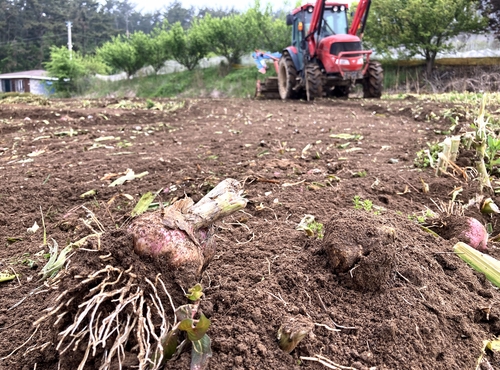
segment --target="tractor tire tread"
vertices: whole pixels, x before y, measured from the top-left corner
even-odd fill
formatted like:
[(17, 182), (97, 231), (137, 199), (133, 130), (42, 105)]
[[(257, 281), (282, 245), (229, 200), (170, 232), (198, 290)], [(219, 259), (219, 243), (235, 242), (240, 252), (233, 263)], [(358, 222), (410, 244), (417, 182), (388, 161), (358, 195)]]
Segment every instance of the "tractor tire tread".
[(320, 66), (316, 63), (307, 63), (306, 70), (306, 75), (309, 81), (309, 91), (310, 99), (318, 98), (322, 97), (323, 93), (323, 74), (321, 71)]
[(285, 52), (279, 60), (278, 85), (279, 92), (281, 99), (285, 100), (288, 99), (293, 99), (297, 97), (297, 93), (294, 89), (296, 83), (297, 73), (295, 66), (291, 57), (288, 52)]
[(378, 62), (373, 61), (369, 63), (366, 75), (363, 81), (363, 94), (364, 98), (380, 98), (382, 94), (383, 86), (383, 70), (382, 65)]

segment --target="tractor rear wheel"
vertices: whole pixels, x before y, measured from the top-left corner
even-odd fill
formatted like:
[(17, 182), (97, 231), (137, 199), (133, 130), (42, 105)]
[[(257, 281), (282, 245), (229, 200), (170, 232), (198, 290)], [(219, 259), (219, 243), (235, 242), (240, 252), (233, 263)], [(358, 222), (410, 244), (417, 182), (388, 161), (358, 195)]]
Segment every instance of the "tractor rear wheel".
[(297, 72), (292, 59), (289, 53), (285, 52), (282, 56), (279, 61), (278, 70), (278, 87), (280, 96), (282, 100), (291, 99), (296, 97), (296, 93), (294, 89), (296, 82)]
[[(316, 63), (312, 61), (307, 64), (305, 68), (307, 81), (309, 90), (309, 95), (310, 99), (322, 97), (323, 91), (323, 75), (321, 71), (320, 66)], [(307, 95), (307, 90), (306, 93)]]
[(383, 70), (382, 65), (378, 62), (369, 62), (368, 68), (365, 76), (363, 80), (363, 92), (364, 98), (380, 98), (382, 94), (383, 84)]

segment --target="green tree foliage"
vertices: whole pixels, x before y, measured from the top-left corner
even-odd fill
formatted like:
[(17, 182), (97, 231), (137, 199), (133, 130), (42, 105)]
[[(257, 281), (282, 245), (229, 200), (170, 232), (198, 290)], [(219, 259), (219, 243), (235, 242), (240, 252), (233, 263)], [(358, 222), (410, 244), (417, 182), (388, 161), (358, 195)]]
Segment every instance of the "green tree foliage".
[(83, 57), (80, 53), (73, 51), (70, 58), (69, 50), (65, 47), (60, 47), (52, 46), (50, 49), (50, 61), (44, 64), (50, 76), (59, 78), (55, 83), (56, 91), (69, 95), (71, 92), (75, 91), (78, 81), (82, 78), (98, 73), (107, 73), (107, 68), (104, 63), (94, 56), (89, 56)]
[(149, 33), (157, 26), (161, 24), (162, 18), (161, 12), (147, 13), (143, 14), (135, 9), (135, 4), (128, 0), (0, 0), (0, 72), (9, 72), (41, 68), (44, 62), (49, 60), (51, 46), (62, 46), (68, 43), (66, 21), (72, 22), (72, 42), (75, 50), (84, 55), (94, 54), (95, 49), (119, 34), (131, 34), (137, 31)]
[(76, 52), (72, 52), (71, 57), (68, 49), (64, 47), (59, 47), (53, 46), (50, 50), (50, 54), (51, 58), (49, 62), (45, 63), (45, 66), (50, 76), (59, 78), (58, 85), (65, 85), (64, 79), (73, 81), (85, 75), (85, 68), (81, 56)]
[(478, 10), (478, 2), (474, 0), (377, 0), (372, 3), (368, 20), (365, 38), (379, 53), (386, 54), (397, 51), (399, 57), (408, 58), (419, 55), (425, 59), (428, 75), (432, 72), (436, 56), (440, 52), (452, 50), (451, 39), (461, 33), (477, 33), (485, 29), (486, 20)]
[(84, 77), (92, 76), (98, 74), (108, 74), (111, 68), (105, 64), (102, 59), (95, 55), (86, 55), (81, 58), (85, 70)]
[(151, 49), (147, 57), (147, 64), (151, 65), (156, 73), (164, 66), (165, 61), (172, 57), (172, 53), (168, 46), (169, 36), (167, 29), (168, 24), (165, 20), (164, 25), (156, 27), (150, 35), (151, 39)]
[(240, 62), (242, 56), (253, 49), (257, 43), (258, 33), (255, 27), (255, 23), (250, 14), (247, 13), (243, 14), (234, 14), (221, 18), (215, 18), (208, 14), (200, 21), (200, 28), (205, 36), (211, 49), (215, 54), (223, 56), (228, 60), (229, 64), (236, 64)]
[(141, 31), (136, 31), (131, 35), (127, 41), (131, 44), (135, 53), (135, 63), (138, 67), (137, 70), (145, 66), (149, 62), (150, 58), (153, 48), (153, 38)]
[(147, 61), (147, 54), (148, 46), (141, 43), (149, 38), (141, 32), (133, 34), (130, 40), (122, 36), (113, 37), (112, 41), (107, 42), (97, 50), (97, 55), (109, 66), (115, 70), (125, 71), (128, 79), (141, 68), (144, 67)]
[(256, 0), (253, 7), (247, 11), (246, 16), (252, 24), (251, 32), (256, 32), (258, 36), (256, 39), (256, 48), (269, 51), (281, 51), (291, 43), (291, 28), (286, 25), (286, 13), (282, 11), (273, 14), (273, 10), (269, 2), (262, 11), (260, 1)]
[(2, 12), (2, 16), (5, 20), (4, 28), (6, 32), (0, 32), (0, 59), (8, 58), (3, 67), (7, 70), (17, 70), (41, 68), (43, 60), (48, 60), (50, 52), (50, 46), (57, 40), (57, 36), (66, 29), (64, 21), (64, 14), (62, 10), (63, 0), (44, 0), (16, 1), (0, 0)]
[(164, 27), (155, 29), (152, 34), (147, 35), (141, 31), (136, 32), (132, 34), (129, 40), (137, 56), (142, 56), (141, 61), (138, 61), (139, 66), (142, 62), (141, 68), (148, 65), (152, 66), (156, 74), (160, 68), (162, 68), (166, 60), (171, 56), (171, 52), (168, 47), (168, 34)]
[(175, 23), (168, 33), (167, 49), (168, 47), (174, 60), (184, 66), (189, 70), (193, 70), (198, 65), (199, 61), (207, 55), (209, 51), (209, 46), (203, 34), (203, 27), (198, 20), (193, 20), (191, 27), (187, 30), (183, 29), (180, 22)]
[(198, 9), (197, 17), (202, 18), (209, 14), (213, 17), (216, 18), (220, 18), (232, 15), (233, 14), (238, 14), (238, 13), (234, 8), (228, 9), (220, 8), (216, 8), (203, 7)]

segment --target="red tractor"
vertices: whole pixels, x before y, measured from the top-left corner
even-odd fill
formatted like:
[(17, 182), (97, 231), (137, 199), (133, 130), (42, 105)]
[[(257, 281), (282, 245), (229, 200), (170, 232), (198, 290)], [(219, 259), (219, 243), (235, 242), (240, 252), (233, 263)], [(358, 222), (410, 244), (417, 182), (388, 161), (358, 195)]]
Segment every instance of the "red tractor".
[(323, 0), (317, 0), (315, 4), (306, 4), (293, 10), (287, 17), (287, 25), (292, 25), (292, 45), (284, 49), (279, 59), (269, 54), (261, 53), (261, 57), (268, 59), (274, 59), (278, 77), (269, 78), (262, 84), (258, 81), (257, 88), (257, 94), (265, 97), (287, 99), (307, 97), (307, 100), (324, 96), (347, 97), (351, 88), (355, 84), (363, 84), (364, 98), (381, 98), (383, 83), (383, 70), (381, 64), (375, 61), (370, 61), (372, 50), (363, 50), (361, 40), (364, 30), (371, 0), (360, 0), (350, 28), (347, 19), (348, 4)]

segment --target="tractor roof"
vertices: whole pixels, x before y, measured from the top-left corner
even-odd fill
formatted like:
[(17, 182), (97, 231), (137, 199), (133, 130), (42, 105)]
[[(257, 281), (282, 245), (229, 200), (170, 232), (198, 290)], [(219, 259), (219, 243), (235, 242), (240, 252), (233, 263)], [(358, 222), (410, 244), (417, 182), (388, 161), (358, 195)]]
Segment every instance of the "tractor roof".
[[(349, 6), (350, 5), (346, 2), (338, 1), (326, 1), (325, 3), (325, 7), (331, 7), (337, 5), (337, 6), (341, 6), (342, 5), (346, 7), (346, 10)], [(293, 15), (301, 11), (305, 10), (309, 7), (313, 7), (316, 5), (313, 3), (306, 3), (295, 9), (290, 13), (293, 14)]]

